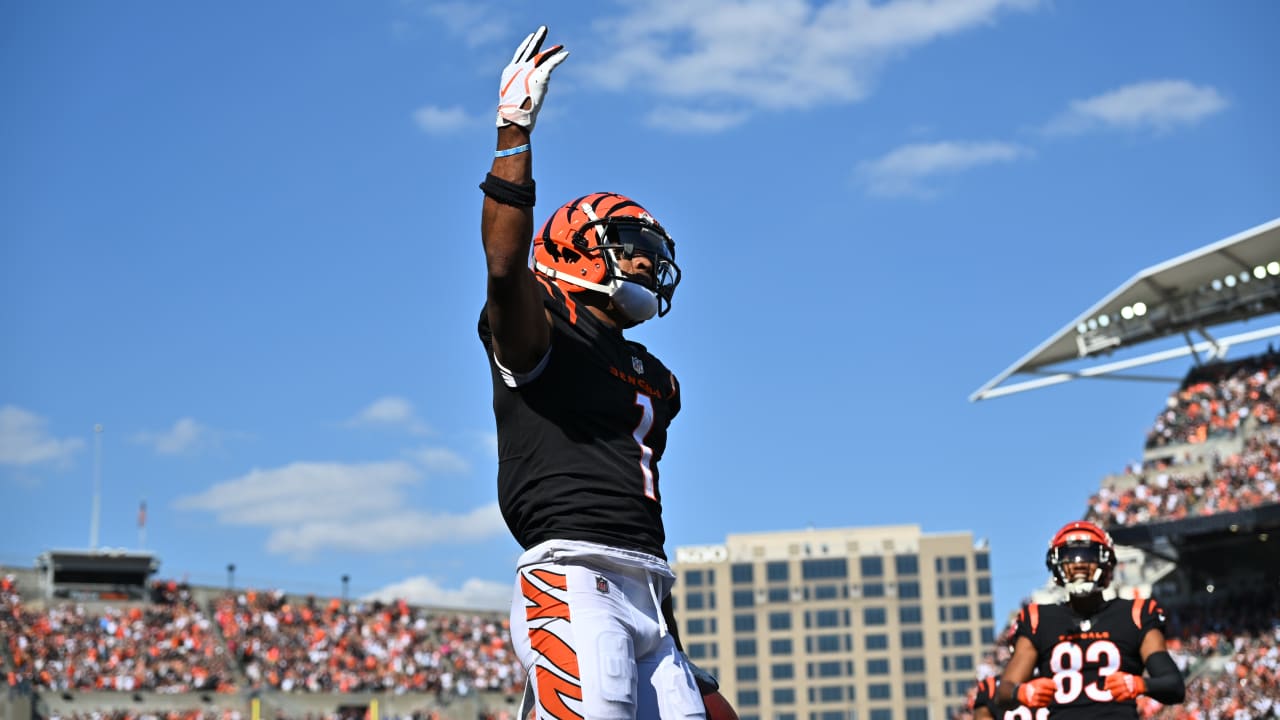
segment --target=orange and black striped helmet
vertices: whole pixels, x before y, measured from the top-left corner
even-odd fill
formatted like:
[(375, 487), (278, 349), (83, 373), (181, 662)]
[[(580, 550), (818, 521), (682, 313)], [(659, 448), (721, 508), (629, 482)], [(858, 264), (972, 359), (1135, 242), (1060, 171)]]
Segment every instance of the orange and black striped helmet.
[[(598, 192), (570, 201), (555, 211), (534, 238), (534, 269), (556, 282), (564, 292), (573, 293), (589, 290), (607, 294), (633, 320), (640, 323), (656, 314), (662, 316), (669, 311), (681, 275), (674, 256), (674, 241), (652, 215), (634, 200), (616, 193)], [(643, 254), (650, 260), (654, 273), (653, 277), (627, 274), (619, 268), (617, 260)]]
[[(1045, 563), (1050, 570), (1056, 583), (1067, 588), (1073, 594), (1087, 594), (1104, 589), (1110, 584), (1116, 563), (1114, 543), (1108, 533), (1094, 523), (1083, 521), (1075, 521), (1067, 524), (1057, 531), (1050, 542)], [(1096, 563), (1097, 568), (1092, 577), (1085, 581), (1074, 581), (1066, 573), (1065, 566), (1074, 563)]]

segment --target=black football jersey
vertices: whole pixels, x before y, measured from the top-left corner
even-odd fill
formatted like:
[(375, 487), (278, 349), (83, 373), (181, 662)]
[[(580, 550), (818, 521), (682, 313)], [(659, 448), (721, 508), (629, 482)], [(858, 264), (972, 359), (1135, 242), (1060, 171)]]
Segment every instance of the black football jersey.
[(489, 358), (498, 441), (498, 493), (501, 512), (515, 539), (526, 549), (550, 539), (582, 540), (641, 551), (665, 558), (658, 465), (665, 450), (668, 425), (680, 409), (679, 387), (673, 374), (640, 344), (626, 340), (619, 331), (602, 322), (555, 286), (539, 278), (552, 321), (550, 349), (545, 364), (536, 376), (511, 388), (495, 360), (487, 313), (482, 310), (478, 329)]
[(1135, 701), (1115, 702), (1105, 687), (1105, 676), (1120, 671), (1142, 676), (1144, 666), (1140, 653), (1141, 643), (1149, 630), (1165, 630), (1165, 614), (1154, 599), (1137, 598), (1133, 600), (1115, 599), (1105, 601), (1097, 612), (1088, 617), (1078, 616), (1068, 603), (1048, 605), (1031, 604), (1023, 608), (1017, 617), (1015, 635), (1031, 640), (1037, 652), (1037, 669), (1040, 676), (1053, 678), (1057, 688), (1049, 717), (1054, 719), (1089, 718), (1137, 718)]

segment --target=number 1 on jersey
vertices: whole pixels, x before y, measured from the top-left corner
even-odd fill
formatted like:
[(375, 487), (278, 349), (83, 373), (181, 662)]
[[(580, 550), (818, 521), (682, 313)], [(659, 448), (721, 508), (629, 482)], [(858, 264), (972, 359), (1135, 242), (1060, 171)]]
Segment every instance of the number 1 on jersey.
[(636, 403), (641, 409), (641, 418), (633, 433), (633, 437), (639, 446), (640, 450), (640, 467), (643, 477), (645, 496), (656, 501), (656, 494), (652, 469), (652, 450), (646, 443), (647, 435), (653, 425), (654, 415), (651, 397), (637, 391), (636, 396)]

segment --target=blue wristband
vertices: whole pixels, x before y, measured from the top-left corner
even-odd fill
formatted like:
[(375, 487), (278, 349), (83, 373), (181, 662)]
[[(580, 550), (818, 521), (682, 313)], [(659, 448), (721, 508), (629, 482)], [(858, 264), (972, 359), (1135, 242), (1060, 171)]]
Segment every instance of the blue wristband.
[(494, 154), (495, 158), (507, 157), (526, 152), (530, 150), (530, 143), (526, 143), (515, 147), (503, 150), (495, 150)]

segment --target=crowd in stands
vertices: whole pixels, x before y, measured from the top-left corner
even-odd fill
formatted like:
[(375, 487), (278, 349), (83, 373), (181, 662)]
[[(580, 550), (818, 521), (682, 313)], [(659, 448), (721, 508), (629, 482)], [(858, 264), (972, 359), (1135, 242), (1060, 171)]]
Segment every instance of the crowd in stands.
[(1107, 527), (1127, 526), (1184, 519), (1242, 510), (1280, 501), (1277, 479), (1280, 475), (1280, 428), (1273, 427), (1251, 436), (1245, 441), (1242, 452), (1216, 459), (1209, 471), (1198, 474), (1164, 470), (1141, 476), (1136, 484), (1123, 491), (1105, 486), (1089, 498), (1085, 519)]
[(463, 613), (435, 613), (398, 601), (393, 603), (321, 601), (311, 598), (292, 605), (281, 592), (247, 592), (218, 598), (214, 613), (230, 648), (253, 687), (267, 687), (283, 691), (344, 692), (376, 690), (395, 693), (467, 694), (472, 691), (499, 691), (513, 695), (523, 691), (523, 673), (511, 645), (506, 622)]
[(1253, 417), (1260, 424), (1273, 424), (1277, 416), (1277, 402), (1280, 397), (1280, 355), (1269, 348), (1267, 353), (1232, 363), (1217, 363), (1194, 369), (1184, 381), (1180, 389), (1168, 398), (1167, 407), (1156, 419), (1147, 436), (1146, 446), (1151, 449), (1184, 443), (1200, 443), (1212, 438), (1235, 434), (1247, 418)]
[(12, 670), (10, 685), (26, 682), (51, 690), (90, 690), (145, 691), (173, 693), (204, 691), (226, 692), (232, 689), (233, 671), (223, 643), (213, 634), (211, 622), (192, 600), (188, 588), (169, 582), (157, 590), (152, 602), (114, 604), (60, 603), (38, 611), (24, 605), (16, 586), (4, 591), (6, 637)]
[(191, 692), (232, 692), (242, 689), (268, 689), (289, 692), (349, 692), (430, 693), (446, 699), (478, 691), (498, 691), (516, 698), (523, 690), (523, 672), (513, 652), (505, 620), (468, 613), (435, 612), (397, 602), (318, 600), (312, 596), (292, 605), (281, 591), (249, 591), (217, 597), (207, 614), (193, 601), (189, 587), (173, 582), (155, 583), (150, 603), (51, 602), (48, 606), (25, 605), (11, 575), (0, 582), (0, 633), (6, 640), (9, 685), (60, 691)]

